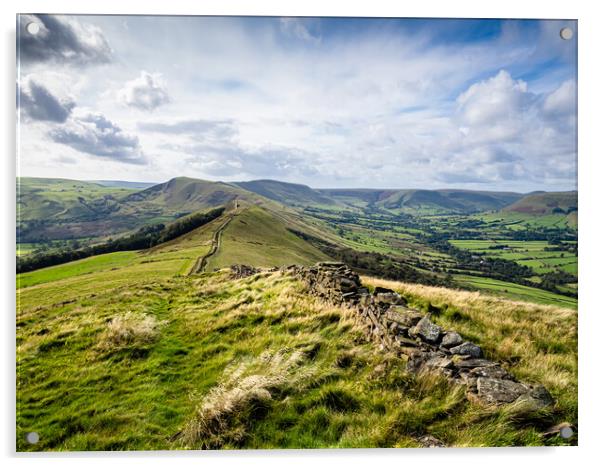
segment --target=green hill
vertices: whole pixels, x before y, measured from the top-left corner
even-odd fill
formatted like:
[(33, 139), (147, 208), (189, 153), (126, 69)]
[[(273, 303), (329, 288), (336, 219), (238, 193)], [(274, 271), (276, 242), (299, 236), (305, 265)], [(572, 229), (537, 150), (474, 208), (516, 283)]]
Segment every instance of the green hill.
[(415, 189), (409, 190), (403, 189), (399, 190), (351, 189), (323, 189), (318, 191), (343, 204), (356, 207), (372, 207), (394, 212), (415, 214), (470, 213), (497, 210), (506, 206), (520, 199), (523, 195), (518, 193), (506, 192), (496, 192), (461, 190), (433, 190)]
[(268, 267), (295, 264), (307, 265), (330, 259), (326, 255), (307, 242), (290, 232), (287, 228), (293, 225), (286, 217), (276, 216), (273, 212), (256, 206), (252, 206), (234, 214), (231, 221), (223, 231), (221, 238), (221, 245), (215, 256), (208, 261), (207, 270), (226, 267), (235, 264), (245, 264), (260, 267)]
[(537, 192), (529, 194), (512, 204), (503, 209), (504, 211), (530, 214), (535, 215), (543, 215), (554, 214), (567, 215), (577, 211), (578, 207), (578, 195), (576, 191), (568, 192)]
[(316, 205), (327, 205), (334, 204), (333, 200), (317, 191), (305, 185), (281, 182), (274, 180), (256, 180), (247, 182), (238, 182), (233, 184), (244, 189), (255, 193), (283, 204), (299, 206)]

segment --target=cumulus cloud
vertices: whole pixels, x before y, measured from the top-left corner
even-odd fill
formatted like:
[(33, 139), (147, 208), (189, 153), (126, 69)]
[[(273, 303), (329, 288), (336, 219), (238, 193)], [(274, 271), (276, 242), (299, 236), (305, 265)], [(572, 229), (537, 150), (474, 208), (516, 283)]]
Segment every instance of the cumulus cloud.
[(143, 110), (151, 111), (164, 104), (168, 103), (170, 99), (166, 86), (161, 75), (157, 73), (153, 74), (142, 71), (139, 77), (127, 82), (123, 88), (119, 91), (118, 96), (119, 100), (125, 105)]
[(146, 159), (142, 151), (137, 137), (125, 132), (118, 126), (100, 113), (89, 113), (68, 120), (66, 123), (50, 130), (48, 134), (54, 142), (69, 146), (75, 150), (95, 156), (120, 162), (135, 164), (145, 164)]
[[(112, 51), (102, 31), (99, 27), (80, 21), (73, 16), (55, 15), (19, 15), (19, 23), (18, 58), (24, 62), (52, 62), (82, 65), (104, 63), (111, 61)], [(35, 35), (28, 33), (26, 29), (30, 22), (39, 23), (40, 31)]]
[(69, 98), (60, 98), (56, 96), (46, 87), (42, 84), (37, 82), (31, 77), (26, 77), (22, 82), (18, 90), (18, 103), (21, 114), (27, 118), (34, 120), (62, 123), (66, 121), (75, 106), (75, 102)]

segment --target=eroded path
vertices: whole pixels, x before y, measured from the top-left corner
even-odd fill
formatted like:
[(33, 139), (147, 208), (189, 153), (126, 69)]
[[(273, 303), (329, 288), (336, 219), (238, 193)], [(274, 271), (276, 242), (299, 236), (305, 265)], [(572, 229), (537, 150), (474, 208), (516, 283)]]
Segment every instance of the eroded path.
[(221, 239), (223, 230), (228, 226), (233, 217), (233, 214), (230, 214), (226, 220), (218, 227), (214, 233), (212, 238), (211, 247), (208, 253), (203, 256), (199, 257), (189, 273), (189, 275), (199, 273), (205, 271), (206, 265), (207, 267), (208, 260), (218, 252), (221, 245)]

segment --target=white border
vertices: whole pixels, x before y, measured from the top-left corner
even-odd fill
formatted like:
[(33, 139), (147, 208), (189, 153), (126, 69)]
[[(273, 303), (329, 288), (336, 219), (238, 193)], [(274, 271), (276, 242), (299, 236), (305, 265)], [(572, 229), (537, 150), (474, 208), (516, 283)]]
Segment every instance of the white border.
[[(184, 464), (270, 464), (305, 465), (309, 462), (339, 462), (352, 465), (376, 462), (383, 464), (419, 463), (423, 465), (444, 463), (450, 465), (486, 460), (488, 465), (527, 464), (563, 465), (599, 463), (596, 459), (602, 420), (600, 396), (601, 384), (598, 341), (602, 328), (598, 279), (602, 257), (598, 240), (601, 224), (599, 203), (602, 199), (599, 186), (602, 181), (599, 110), (602, 103), (600, 96), (600, 46), (602, 42), (602, 18), (596, 14), (595, 2), (563, 1), (528, 2), (524, 0), (498, 0), (494, 2), (470, 0), (426, 0), (403, 2), (380, 0), (297, 0), (285, 2), (281, 0), (207, 0), (195, 3), (183, 0), (169, 0), (126, 3), (122, 0), (104, 0), (91, 3), (73, 0), (3, 0), (0, 5), (1, 12), (2, 54), (1, 70), (3, 107), (0, 113), (3, 146), (2, 169), (3, 218), (1, 258), (4, 304), (2, 325), (2, 408), (3, 417), (0, 434), (3, 455), (9, 464), (36, 461), (53, 464), (101, 464), (110, 460), (120, 463), (153, 465), (173, 461)], [(157, 452), (20, 455), (14, 454), (15, 338), (14, 327), (15, 183), (15, 15), (20, 12), (111, 14), (203, 14), (313, 16), (362, 16), (542, 18), (579, 19), (579, 193), (580, 227), (579, 370), (580, 376), (579, 447), (561, 448), (452, 449), (443, 451), (405, 450), (357, 450), (202, 452)]]

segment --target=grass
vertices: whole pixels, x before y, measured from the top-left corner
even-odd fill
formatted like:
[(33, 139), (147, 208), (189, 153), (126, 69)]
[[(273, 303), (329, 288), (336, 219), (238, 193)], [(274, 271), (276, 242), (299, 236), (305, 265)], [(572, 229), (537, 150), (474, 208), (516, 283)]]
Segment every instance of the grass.
[[(227, 448), (417, 447), (419, 436), (430, 433), (451, 446), (540, 445), (562, 441), (543, 439), (539, 425), (514, 418), (503, 410), (481, 407), (467, 401), (461, 388), (433, 375), (413, 376), (406, 373), (404, 360), (380, 351), (366, 338), (353, 310), (326, 305), (307, 294), (302, 283), (279, 273), (266, 273), (235, 281), (225, 272), (206, 273), (197, 277), (180, 275), (172, 270), (152, 277), (140, 271), (134, 266), (136, 277), (122, 283), (115, 272), (105, 275), (100, 272), (84, 276), (97, 277), (96, 288), (89, 282), (90, 294), (81, 291), (64, 303), (65, 285), (83, 277), (72, 277), (22, 289), (32, 296), (20, 302), (17, 323), (17, 450), (112, 450), (135, 449)], [(440, 297), (472, 320), (455, 320), (450, 310), (448, 323), (479, 343), (490, 353), (501, 344), (494, 356), (513, 361), (518, 354), (524, 358), (510, 369), (521, 377), (547, 384), (560, 401), (551, 421), (576, 421), (576, 367), (572, 362), (575, 312), (518, 303), (505, 304), (510, 310), (495, 313), (501, 321), (481, 331), (477, 307), (494, 314), (490, 298), (479, 297), (469, 310), (456, 301), (462, 292)], [(430, 289), (415, 289), (412, 296), (443, 304), (435, 300)], [(34, 430), (40, 434), (40, 443), (31, 446), (23, 440), (25, 433)], [(446, 320), (447, 312), (436, 318)]]
[(547, 305), (551, 305), (576, 309), (578, 302), (576, 298), (561, 295), (544, 290), (521, 285), (485, 277), (479, 277), (464, 275), (454, 275), (454, 279), (460, 284), (466, 284), (479, 289), (486, 293), (512, 300), (517, 300)]
[(257, 207), (250, 207), (245, 209), (239, 214), (234, 216), (231, 222), (224, 231), (222, 237), (222, 243), (216, 255), (209, 260), (207, 270), (225, 267), (237, 263), (266, 267), (293, 264), (309, 265), (324, 260), (328, 260), (328, 256), (287, 230), (288, 225), (285, 220), (264, 209)]
[(385, 286), (399, 291), (415, 307), (431, 310), (435, 320), (446, 328), (455, 330), (468, 339), (482, 346), (486, 356), (491, 359), (504, 362), (507, 368), (522, 381), (544, 384), (558, 401), (557, 410), (558, 421), (577, 422), (577, 311), (567, 308), (508, 300), (487, 296), (479, 293), (391, 282), (368, 278), (364, 281), (372, 286)]

